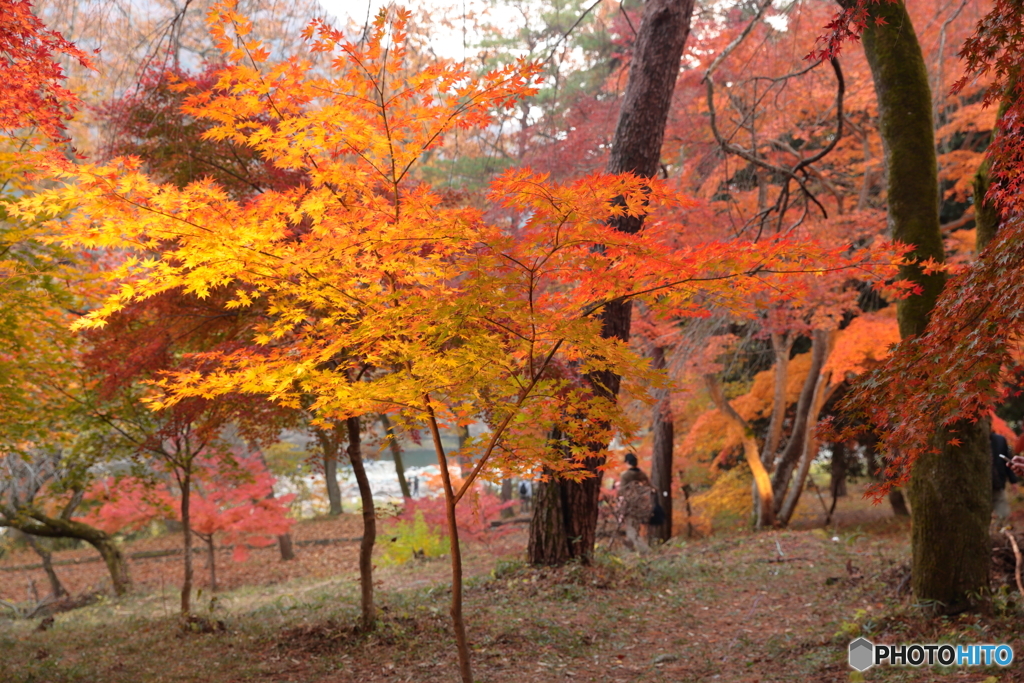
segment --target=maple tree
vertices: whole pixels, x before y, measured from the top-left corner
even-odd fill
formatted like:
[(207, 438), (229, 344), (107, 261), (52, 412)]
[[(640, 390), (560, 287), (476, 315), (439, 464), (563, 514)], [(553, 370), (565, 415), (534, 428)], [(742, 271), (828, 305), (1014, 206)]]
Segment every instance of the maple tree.
[[(223, 544), (234, 546), (233, 559), (240, 563), (248, 558), (248, 546), (263, 547), (273, 544), (277, 537), (288, 532), (292, 522), (287, 516), (287, 505), (294, 496), (270, 497), (274, 481), (258, 455), (245, 456), (200, 458), (195, 468), (191, 484), (195, 487), (189, 499), (189, 518), (192, 531), (206, 544), (211, 590), (217, 591), (215, 552), (215, 538)], [(137, 530), (154, 520), (171, 519), (181, 520), (180, 492), (171, 489), (167, 483), (130, 476), (94, 482), (85, 494), (84, 501), (93, 505), (91, 511), (75, 519), (89, 524), (110, 534)]]
[(78, 97), (64, 86), (65, 74), (58, 60), (65, 56), (87, 68), (91, 63), (87, 55), (57, 32), (47, 28), (32, 10), (32, 3), (28, 0), (4, 0), (0, 5), (0, 82), (0, 129), (7, 135), (13, 135), (18, 129), (35, 128), (53, 142), (65, 142), (65, 121), (81, 106)]
[[(681, 58), (689, 34), (693, 1), (653, 0), (648, 2), (637, 34), (625, 89), (606, 169), (609, 174), (630, 173), (642, 178), (652, 178), (657, 174), (665, 129)], [(542, 482), (536, 497), (538, 508), (549, 508), (533, 516), (529, 549), (530, 560), (535, 564), (556, 564), (575, 557), (588, 564), (595, 545), (601, 478), (598, 474), (604, 461), (605, 443), (591, 445), (594, 455), (585, 462), (592, 476), (582, 481), (561, 481), (557, 492)], [(600, 311), (602, 337), (629, 341), (633, 306), (632, 297), (608, 300)], [(609, 369), (597, 369), (584, 376), (592, 391), (614, 402), (619, 392), (621, 375)], [(644, 228), (645, 212), (628, 211), (608, 217), (610, 225), (617, 232), (636, 234)]]
[[(155, 382), (163, 394), (145, 399), (163, 412), (231, 395), (261, 395), (294, 409), (309, 395), (318, 419), (354, 421), (349, 444), (358, 448), (358, 416), (396, 410), (405, 420), (427, 423), (438, 458), (446, 504), (453, 573), (452, 614), (463, 680), (472, 680), (461, 603), (461, 562), (455, 508), (479, 477), (545, 468), (554, 476), (583, 481), (592, 446), (633, 428), (618, 405), (580, 380), (589, 373), (609, 372), (629, 383), (657, 379), (619, 338), (602, 336), (600, 314), (609, 302), (640, 298), (662, 315), (702, 316), (704, 296), (739, 310), (780, 291), (797, 298), (822, 270), (854, 268), (886, 278), (905, 249), (881, 243), (864, 252), (787, 239), (709, 243), (698, 249), (675, 249), (671, 224), (650, 218), (643, 232), (620, 232), (609, 222), (627, 216), (637, 218), (675, 200), (659, 183), (632, 175), (588, 177), (560, 186), (526, 170), (507, 173), (493, 184), (489, 198), (524, 217), (513, 232), (484, 221), (480, 209), (447, 204), (409, 173), (419, 159), (450, 129), (486, 125), (491, 110), (506, 106), (529, 89), (537, 67), (520, 62), (477, 79), (447, 62), (410, 74), (403, 69), (403, 11), (378, 17), (370, 40), (357, 46), (320, 21), (306, 31), (314, 53), (334, 54), (330, 76), (311, 74), (301, 58), (271, 64), (244, 17), (225, 5), (210, 16), (227, 61), (216, 89), (191, 96), (184, 112), (215, 122), (206, 137), (248, 145), (279, 167), (302, 171), (309, 183), (238, 201), (208, 178), (183, 187), (155, 184), (132, 159), (54, 172), (65, 184), (24, 199), (18, 209), (28, 214), (76, 208), (59, 222), (65, 243), (137, 251), (109, 273), (120, 288), (80, 322), (80, 327), (100, 327), (127, 307), (174, 292), (236, 312), (260, 302), (268, 314), (253, 327), (255, 346), (198, 353), (195, 365), (169, 369)], [(491, 431), (475, 449), (473, 467), (457, 489), (440, 436), (441, 424), (463, 424), (485, 414)], [(372, 604), (364, 602), (364, 619), (373, 617)], [(556, 427), (563, 439), (548, 439)]]

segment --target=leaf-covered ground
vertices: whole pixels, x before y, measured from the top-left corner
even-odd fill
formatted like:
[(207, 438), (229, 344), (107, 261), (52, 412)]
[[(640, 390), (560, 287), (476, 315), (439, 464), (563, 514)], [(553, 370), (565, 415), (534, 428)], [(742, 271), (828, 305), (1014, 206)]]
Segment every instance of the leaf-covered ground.
[[(831, 530), (769, 532), (673, 543), (646, 557), (602, 552), (596, 566), (538, 570), (521, 564), (525, 533), (521, 530), (492, 544), (469, 546), (466, 613), (479, 681), (930, 681), (1024, 681), (1024, 668), (884, 668), (853, 675), (846, 663), (847, 642), (860, 633), (877, 642), (1008, 642), (1024, 655), (1024, 641), (1015, 633), (1024, 613), (1014, 602), (998, 597), (991, 616), (925, 620), (901, 592), (908, 553), (908, 523), (892, 519)], [(380, 628), (370, 635), (353, 631), (357, 610), (353, 543), (300, 547), (300, 557), (312, 550), (328, 553), (312, 565), (334, 570), (293, 579), (270, 554), (252, 557), (240, 570), (251, 584), (220, 592), (211, 613), (207, 593), (200, 601), (203, 615), (224, 622), (226, 632), (182, 634), (173, 613), (176, 603), (169, 572), (162, 591), (147, 578), (139, 595), (100, 603), (59, 616), (46, 633), (35, 630), (39, 620), (0, 621), (0, 682), (102, 681), (110, 683), (288, 681), (307, 683), (445, 682), (458, 680), (454, 649), (448, 629), (447, 557), (379, 569)], [(296, 536), (338, 536), (350, 519), (300, 526)], [(86, 565), (60, 568), (67, 582)], [(0, 590), (9, 591), (4, 571)]]

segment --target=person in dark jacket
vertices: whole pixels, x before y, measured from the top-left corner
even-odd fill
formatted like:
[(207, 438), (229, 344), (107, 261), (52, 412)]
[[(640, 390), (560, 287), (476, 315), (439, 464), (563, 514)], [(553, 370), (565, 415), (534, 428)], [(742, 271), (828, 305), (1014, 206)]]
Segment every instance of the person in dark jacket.
[(1005, 523), (1010, 514), (1010, 509), (1006, 492), (1006, 483), (1017, 483), (1018, 479), (1011, 464), (1014, 457), (1006, 438), (992, 431), (990, 435), (990, 442), (992, 458), (992, 471), (993, 511), (1000, 526)]
[(629, 453), (624, 457), (629, 467), (620, 477), (618, 484), (618, 498), (617, 517), (624, 527), (628, 543), (636, 552), (645, 553), (651, 549), (639, 534), (642, 526), (648, 524), (652, 513), (652, 489), (648, 475), (640, 469), (635, 454)]

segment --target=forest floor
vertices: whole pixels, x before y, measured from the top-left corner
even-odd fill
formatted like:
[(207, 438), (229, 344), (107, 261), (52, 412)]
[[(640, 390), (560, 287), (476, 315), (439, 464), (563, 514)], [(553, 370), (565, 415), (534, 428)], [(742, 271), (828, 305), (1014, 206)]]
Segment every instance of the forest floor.
[[(879, 514), (857, 503), (830, 528), (734, 534), (695, 540), (676, 539), (646, 556), (601, 550), (593, 567), (533, 568), (522, 563), (526, 539), (524, 526), (492, 542), (466, 544), (466, 613), (476, 679), (482, 682), (557, 681), (657, 682), (880, 681), (1024, 681), (1024, 667), (877, 667), (860, 675), (847, 666), (847, 644), (860, 634), (881, 643), (1008, 643), (1024, 654), (1024, 637), (1017, 633), (1024, 609), (1000, 596), (991, 615), (926, 620), (905, 595), (910, 523)], [(280, 562), (273, 549), (255, 551), (246, 563), (219, 562), (223, 586), (211, 610), (208, 590), (197, 601), (199, 615), (224, 622), (224, 632), (183, 633), (175, 616), (179, 556), (132, 562), (137, 592), (123, 599), (106, 598), (85, 608), (57, 615), (49, 631), (36, 630), (40, 619), (0, 620), (0, 681), (7, 683), (285, 682), (308, 683), (446, 682), (458, 680), (448, 613), (447, 557), (377, 569), (378, 628), (374, 633), (357, 633), (356, 542), (300, 545), (295, 562)], [(297, 524), (296, 540), (347, 539), (359, 534), (357, 517)], [(103, 564), (58, 565), (58, 573), (73, 592), (102, 585)], [(0, 571), (0, 597), (19, 600), (35, 570)], [(171, 547), (175, 534), (128, 545), (128, 552)], [(4, 558), (0, 568), (15, 568), (33, 559), (19, 552)], [(78, 550), (55, 553), (55, 560), (88, 554)], [(198, 559), (197, 577), (204, 575), (204, 560)]]

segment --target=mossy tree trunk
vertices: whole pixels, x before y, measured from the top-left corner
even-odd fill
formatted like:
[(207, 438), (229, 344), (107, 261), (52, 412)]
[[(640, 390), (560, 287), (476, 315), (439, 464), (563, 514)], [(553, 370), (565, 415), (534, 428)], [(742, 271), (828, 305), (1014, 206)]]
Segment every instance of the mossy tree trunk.
[[(935, 610), (952, 613), (970, 608), (987, 589), (990, 557), (988, 530), (991, 508), (989, 448), (985, 424), (960, 423), (938, 431), (933, 438), (937, 452), (922, 455), (914, 466), (908, 493), (913, 511), (912, 552), (912, 584), (916, 600), (935, 606)], [(893, 238), (916, 246), (911, 257), (944, 260), (938, 208), (938, 188), (931, 93), (924, 59), (903, 0), (868, 4), (869, 16), (862, 40), (875, 85), (888, 180), (887, 195), (890, 228)], [(902, 266), (901, 276), (918, 284), (923, 292), (899, 302), (896, 309), (902, 338), (923, 333), (945, 281), (944, 274), (925, 275), (917, 265)], [(954, 436), (960, 441), (958, 447), (948, 443)]]

